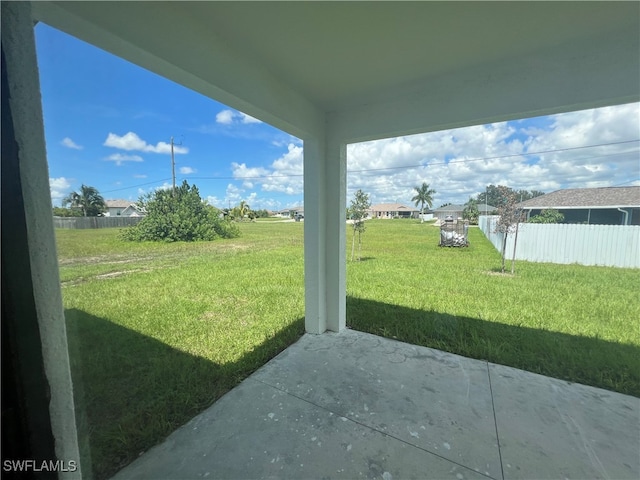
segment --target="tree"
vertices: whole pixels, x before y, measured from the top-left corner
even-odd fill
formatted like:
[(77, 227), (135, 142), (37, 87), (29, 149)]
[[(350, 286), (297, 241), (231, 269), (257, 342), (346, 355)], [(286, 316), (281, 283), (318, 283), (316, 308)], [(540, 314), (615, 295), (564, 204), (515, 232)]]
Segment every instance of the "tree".
[(185, 179), (182, 185), (173, 190), (160, 189), (140, 199), (139, 203), (145, 208), (147, 214), (136, 226), (130, 227), (122, 231), (122, 237), (127, 240), (140, 241), (204, 241), (213, 240), (218, 237), (231, 238), (239, 236), (239, 231), (236, 225), (219, 218), (219, 211), (206, 203), (200, 197), (198, 188), (194, 185), (190, 187)]
[(242, 200), (239, 205), (233, 208), (231, 212), (233, 218), (237, 221), (244, 221), (245, 215), (251, 219), (255, 218), (255, 216), (252, 216), (252, 211), (250, 207), (245, 200)]
[(503, 239), (501, 252), (502, 260), (502, 273), (505, 273), (505, 261), (506, 247), (508, 235), (515, 232), (515, 236), (512, 266), (512, 274), (514, 273), (515, 253), (517, 240), (518, 224), (523, 220), (522, 210), (516, 207), (519, 200), (513, 190), (504, 186), (498, 186), (497, 188), (499, 195), (496, 199), (499, 218), (495, 228), (495, 232), (499, 232), (503, 234)]
[(543, 192), (535, 190), (530, 191), (524, 190), (518, 190), (516, 193), (517, 198), (519, 202), (522, 202), (545, 194)]
[(53, 207), (52, 212), (53, 212), (53, 216), (62, 217), (78, 217), (82, 216), (82, 212), (80, 210), (76, 209), (65, 208), (59, 207)]
[(474, 225), (478, 224), (479, 212), (478, 205), (476, 199), (470, 198), (466, 204), (462, 214), (464, 219), (468, 220), (470, 224), (474, 224)]
[(270, 216), (269, 211), (265, 209), (260, 209), (262, 210), (253, 211), (254, 214), (256, 218), (267, 218)]
[(424, 181), (420, 187), (414, 187), (416, 194), (411, 200), (416, 206), (421, 205), (421, 223), (424, 222), (424, 206), (426, 203), (430, 209), (433, 201), (433, 196), (437, 191), (430, 189), (428, 184)]
[(249, 205), (245, 202), (247, 201), (242, 200), (239, 205), (238, 208), (238, 213), (240, 217), (241, 222), (247, 214), (248, 215), (251, 210)]
[(82, 184), (79, 192), (72, 192), (62, 200), (62, 205), (65, 206), (69, 205), (71, 209), (78, 209), (82, 212), (82, 216), (98, 216), (106, 210), (106, 205), (103, 197), (101, 196), (96, 188)]
[(520, 202), (543, 195), (544, 195), (544, 192), (534, 190), (530, 191), (524, 190), (520, 190), (516, 191), (508, 187), (500, 185), (496, 186), (492, 184), (486, 187), (485, 191), (479, 194), (476, 199), (479, 204), (484, 204), (496, 206), (500, 203), (505, 192), (513, 193), (518, 203)]
[(531, 217), (528, 221), (528, 223), (541, 223), (545, 224), (556, 223), (562, 223), (564, 220), (564, 215), (558, 211), (554, 209), (547, 209), (541, 211), (538, 215)]
[(365, 223), (364, 221), (367, 215), (367, 212), (371, 205), (368, 194), (359, 189), (355, 194), (354, 198), (351, 202), (351, 206), (348, 210), (348, 216), (353, 222), (353, 236), (351, 262), (354, 258), (356, 233), (357, 231), (359, 249), (358, 256), (358, 261), (361, 261), (361, 237), (365, 230)]

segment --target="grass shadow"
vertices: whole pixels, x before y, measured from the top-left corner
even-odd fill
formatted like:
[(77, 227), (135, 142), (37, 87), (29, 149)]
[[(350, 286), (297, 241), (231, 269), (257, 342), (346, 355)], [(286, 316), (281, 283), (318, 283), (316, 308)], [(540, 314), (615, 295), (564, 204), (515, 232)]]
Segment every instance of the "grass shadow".
[(236, 361), (221, 365), (176, 349), (150, 337), (77, 309), (67, 309), (65, 313), (79, 437), (84, 478), (104, 479), (110, 476), (206, 408), (269, 360), (300, 338), (304, 331), (304, 321), (301, 317)]
[(552, 377), (581, 383), (640, 397), (640, 347), (593, 338), (492, 322), (481, 319), (455, 316), (434, 311), (427, 311), (349, 296), (347, 300), (347, 325), (353, 329), (457, 354), (526, 370)]

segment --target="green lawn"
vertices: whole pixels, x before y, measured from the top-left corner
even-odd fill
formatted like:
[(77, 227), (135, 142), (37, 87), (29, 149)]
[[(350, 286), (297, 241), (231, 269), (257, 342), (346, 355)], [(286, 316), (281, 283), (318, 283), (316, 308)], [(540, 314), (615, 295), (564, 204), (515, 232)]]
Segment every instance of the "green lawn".
[[(242, 238), (203, 243), (129, 243), (118, 240), (117, 229), (57, 230), (60, 269), (84, 462), (91, 461), (96, 478), (105, 478), (195, 415), (299, 337), (304, 329), (303, 222), (255, 222), (241, 224)], [(517, 262), (515, 277), (496, 275), (501, 258), (477, 228), (470, 229), (470, 248), (438, 248), (439, 229), (410, 220), (378, 220), (367, 222), (361, 262), (348, 262), (347, 289), (348, 325), (352, 328), (561, 378), (640, 396), (639, 270), (541, 264)]]
[(348, 264), (347, 307), (348, 323), (352, 328), (551, 376), (640, 396), (640, 296), (640, 270), (517, 262), (515, 277), (499, 275), (500, 257), (477, 227), (469, 230), (470, 248), (437, 248), (439, 228), (406, 221), (401, 226), (392, 221), (375, 221), (365, 235), (366, 261)]
[(304, 331), (302, 223), (264, 223), (243, 224), (243, 238), (203, 243), (126, 243), (118, 240), (118, 230), (57, 230), (61, 277), (84, 462), (91, 461), (96, 478), (106, 478), (203, 409), (297, 339)]

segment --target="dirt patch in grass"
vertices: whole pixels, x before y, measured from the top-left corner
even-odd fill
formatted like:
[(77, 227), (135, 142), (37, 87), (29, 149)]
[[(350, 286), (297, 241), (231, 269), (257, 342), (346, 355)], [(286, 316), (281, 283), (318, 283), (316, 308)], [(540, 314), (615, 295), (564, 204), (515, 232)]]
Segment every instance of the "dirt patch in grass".
[(132, 270), (128, 271), (120, 271), (112, 272), (104, 274), (96, 275), (95, 278), (99, 279), (103, 279), (115, 277), (124, 275), (128, 273), (130, 273), (138, 271), (139, 270)]
[(155, 270), (155, 268), (149, 268), (145, 269), (135, 269), (118, 271), (95, 275), (92, 275), (84, 277), (80, 277), (69, 281), (65, 281), (61, 282), (61, 287), (67, 287), (74, 286), (94, 280), (104, 280), (118, 277), (133, 273), (149, 272)]
[(153, 260), (156, 257), (150, 256), (141, 256), (129, 255), (125, 256), (111, 255), (100, 255), (102, 256), (80, 257), (76, 258), (60, 259), (58, 264), (61, 266), (70, 266), (88, 264), (95, 264), (99, 263), (104, 264), (122, 264), (143, 261)]
[(490, 276), (497, 276), (502, 277), (515, 278), (517, 274), (512, 274), (509, 272), (493, 271), (484, 271), (483, 273)]

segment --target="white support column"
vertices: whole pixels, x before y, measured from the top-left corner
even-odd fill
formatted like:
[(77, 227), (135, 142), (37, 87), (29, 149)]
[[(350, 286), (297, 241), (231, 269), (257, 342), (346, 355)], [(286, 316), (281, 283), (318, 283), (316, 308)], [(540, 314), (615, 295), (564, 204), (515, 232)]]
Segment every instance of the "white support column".
[(336, 332), (343, 330), (346, 326), (346, 182), (346, 143), (340, 143), (329, 136), (326, 149), (327, 176), (326, 189), (326, 238), (325, 242), (326, 260), (326, 275), (327, 329)]
[(346, 180), (346, 145), (330, 141), (323, 135), (304, 139), (304, 143), (305, 237), (304, 245), (305, 277), (305, 328), (308, 333), (322, 333), (328, 330), (339, 331), (346, 327), (346, 285), (345, 236), (346, 216), (345, 212)]
[(304, 139), (304, 207), (305, 211), (304, 228), (304, 261), (305, 283), (305, 329), (307, 333), (321, 334), (327, 329), (326, 294), (326, 272), (324, 259), (325, 253), (326, 221), (326, 193), (325, 189), (326, 169), (324, 135), (323, 136)]

